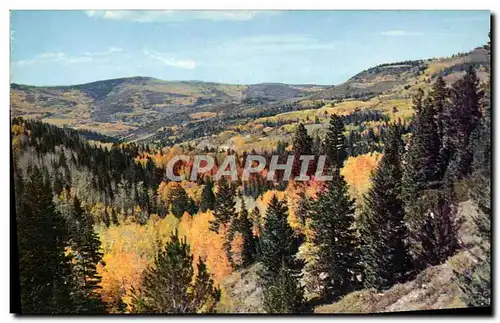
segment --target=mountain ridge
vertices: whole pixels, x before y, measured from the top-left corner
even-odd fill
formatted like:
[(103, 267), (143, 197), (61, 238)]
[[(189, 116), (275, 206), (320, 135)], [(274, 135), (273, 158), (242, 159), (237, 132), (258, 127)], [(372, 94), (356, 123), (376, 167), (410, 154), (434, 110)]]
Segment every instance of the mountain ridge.
[(229, 115), (249, 110), (256, 111), (267, 111), (271, 105), (295, 105), (290, 109), (295, 110), (307, 107), (318, 107), (330, 102), (353, 99), (366, 100), (380, 95), (389, 96), (395, 99), (408, 98), (416, 87), (432, 83), (438, 76), (444, 76), (447, 82), (451, 85), (470, 65), (477, 69), (481, 78), (485, 66), (489, 64), (486, 49), (479, 47), (469, 52), (442, 58), (385, 63), (367, 69), (356, 74), (343, 83), (331, 86), (311, 84), (290, 84), (269, 82), (246, 85), (198, 81), (170, 81), (144, 76), (138, 76), (103, 80), (82, 84), (62, 86), (34, 86), (11, 83), (11, 117), (20, 116), (36, 118), (57, 125), (96, 131), (117, 137), (126, 137), (135, 132), (150, 133), (165, 125), (170, 126), (191, 121), (199, 116)]

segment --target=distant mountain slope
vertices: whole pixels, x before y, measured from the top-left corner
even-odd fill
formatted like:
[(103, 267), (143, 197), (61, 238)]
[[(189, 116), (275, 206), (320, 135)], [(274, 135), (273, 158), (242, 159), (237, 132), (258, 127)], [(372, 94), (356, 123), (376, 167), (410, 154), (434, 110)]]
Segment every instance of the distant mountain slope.
[(172, 115), (189, 111), (193, 113), (203, 111), (208, 106), (235, 104), (243, 102), (258, 103), (277, 101), (298, 97), (308, 96), (313, 90), (319, 90), (323, 88), (309, 85), (291, 85), (272, 83), (249, 85), (239, 85), (194, 81), (165, 81), (147, 77), (134, 77), (99, 81), (80, 85), (68, 86), (39, 87), (15, 84), (11, 84), (11, 116), (31, 116), (40, 118), (54, 124), (67, 125), (78, 128), (83, 127), (112, 132), (111, 129), (120, 134), (146, 125)]
[(336, 85), (324, 90), (313, 96), (316, 99), (336, 99), (369, 97), (388, 92), (392, 92), (398, 90), (402, 87), (409, 87), (421, 81), (431, 81), (439, 76), (443, 76), (452, 82), (454, 79), (459, 77), (469, 66), (473, 66), (480, 70), (484, 66), (490, 64), (486, 50), (482, 48), (477, 48), (468, 53), (453, 55), (452, 57), (423, 60), (408, 61), (383, 64), (370, 68), (357, 74), (342, 84)]
[(316, 108), (327, 102), (356, 98), (366, 100), (382, 94), (388, 99), (408, 99), (416, 88), (430, 84), (439, 75), (444, 76), (448, 83), (452, 83), (462, 75), (469, 66), (475, 66), (480, 78), (486, 77), (485, 66), (489, 63), (486, 50), (478, 48), (468, 53), (455, 55), (451, 57), (382, 64), (368, 69), (357, 74), (342, 84), (334, 86), (304, 85), (296, 85), (277, 83), (265, 83), (249, 85), (226, 84), (196, 81), (165, 81), (148, 77), (137, 77), (114, 79), (70, 86), (39, 87), (15, 84), (11, 84), (11, 116), (26, 116), (38, 118), (53, 124), (91, 130), (117, 137), (137, 139), (147, 137), (162, 127), (180, 125), (206, 118), (220, 116), (224, 118), (235, 118), (244, 111), (251, 111), (255, 115), (274, 105), (293, 105), (291, 111), (306, 106)]

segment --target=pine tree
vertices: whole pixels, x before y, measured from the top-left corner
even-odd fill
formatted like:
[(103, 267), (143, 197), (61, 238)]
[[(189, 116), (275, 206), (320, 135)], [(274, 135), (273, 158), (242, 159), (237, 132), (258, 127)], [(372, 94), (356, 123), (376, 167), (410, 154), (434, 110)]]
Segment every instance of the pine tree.
[(186, 192), (184, 188), (179, 184), (177, 185), (176, 185), (172, 191), (171, 197), (172, 203), (171, 207), (171, 211), (174, 216), (178, 218), (181, 218), (184, 214), (186, 212), (190, 209), (190, 204), (189, 197)]
[(210, 222), (210, 230), (218, 233), (221, 225), (228, 225), (236, 213), (235, 208), (234, 191), (231, 185), (222, 177), (218, 184), (217, 191), (215, 196), (214, 215), (215, 219)]
[(436, 115), (430, 99), (428, 98), (423, 99), (423, 92), (421, 89), (414, 99), (414, 108), (416, 113), (412, 122), (412, 135), (407, 152), (404, 157), (403, 191), (402, 192), (405, 204), (405, 209), (409, 223), (414, 230), (420, 222), (419, 213), (417, 212), (417, 205), (422, 192), (426, 190), (439, 188), (443, 177), (442, 171), (443, 169), (441, 155), (441, 143), (436, 122)]
[(325, 191), (318, 193), (318, 199), (313, 203), (311, 215), (311, 228), (314, 232), (312, 242), (316, 249), (316, 261), (313, 270), (320, 277), (322, 288), (320, 295), (324, 297), (337, 297), (344, 294), (356, 284), (356, 275), (359, 271), (359, 258), (358, 241), (354, 225), (355, 219), (354, 214), (355, 210), (354, 200), (350, 199), (346, 182), (338, 170), (333, 170), (333, 179), (328, 183)]
[(484, 96), (482, 102), (483, 110), (479, 123), (471, 135), (471, 148), (473, 155), (470, 195), (484, 214), (491, 214), (491, 179), (492, 175), (491, 162), (492, 157), (491, 146), (492, 129), (491, 128), (491, 82), (488, 80), (484, 86)]
[(400, 133), (395, 126), (391, 126), (387, 136), (383, 156), (372, 177), (372, 186), (365, 197), (366, 210), (362, 213), (360, 228), (362, 243), (362, 260), (364, 267), (364, 283), (366, 287), (373, 287), (379, 290), (388, 288), (394, 284), (403, 281), (411, 268), (411, 262), (408, 243), (408, 232), (404, 220), (403, 202), (401, 198), (401, 179), (402, 175), (401, 162), (401, 153), (402, 145)]
[[(64, 254), (68, 238), (66, 222), (55, 210), (52, 200), (52, 192), (49, 182), (43, 178), (44, 171), (35, 166), (29, 166), (27, 170), (27, 177), (21, 188), (17, 183), (17, 200), (16, 219), (18, 234), (19, 266), (19, 275), (21, 290), (21, 311), (25, 314), (71, 313), (75, 311), (74, 305), (70, 296), (72, 290), (70, 269), (69, 264), (70, 258)], [(19, 173), (17, 179), (23, 179)]]
[(418, 234), (422, 247), (419, 257), (418, 262), (424, 266), (428, 265), (433, 266), (441, 264), (448, 258), (454, 255), (459, 247), (457, 235), (458, 228), (455, 217), (456, 208), (439, 193), (436, 201), (429, 206), (427, 217)]
[(215, 200), (215, 196), (213, 192), (213, 182), (209, 180), (208, 180), (204, 187), (203, 188), (200, 205), (200, 208), (202, 212), (206, 212), (208, 209), (213, 210), (214, 210)]
[(482, 93), (478, 90), (479, 82), (475, 71), (470, 67), (463, 78), (454, 83), (451, 92), (451, 101), (450, 108), (446, 110), (444, 122), (444, 146), (449, 156), (449, 170), (451, 178), (461, 179), (467, 176), (471, 173), (472, 155), (472, 151), (470, 147), (470, 138), (479, 121), (481, 115), (480, 108), (480, 102)]
[(197, 274), (191, 292), (191, 302), (190, 307), (196, 309), (196, 313), (215, 313), (215, 308), (220, 299), (221, 295), (221, 291), (214, 287), (214, 282), (210, 275), (204, 262), (201, 258), (201, 256), (198, 260), (197, 269)]
[(101, 245), (98, 234), (94, 232), (90, 215), (86, 214), (82, 208), (79, 200), (75, 197), (73, 205), (74, 218), (76, 222), (75, 228), (72, 230), (70, 243), (71, 253), (74, 259), (72, 269), (78, 289), (74, 297), (78, 312), (85, 313), (100, 313), (104, 312), (104, 308), (98, 292), (100, 288), (101, 277), (97, 274), (97, 266), (102, 260), (103, 254), (100, 249)]
[(330, 117), (330, 121), (328, 129), (325, 140), (325, 152), (327, 156), (327, 160), (329, 164), (335, 169), (342, 169), (344, 162), (347, 157), (345, 147), (345, 137), (344, 132), (345, 130), (343, 122), (341, 118), (335, 114)]
[(186, 243), (185, 239), (179, 239), (177, 232), (171, 235), (170, 240), (165, 247), (159, 249), (153, 265), (152, 265), (145, 270), (142, 281), (142, 290), (135, 291), (133, 302), (135, 310), (145, 313), (204, 313), (213, 312), (216, 305), (220, 298), (220, 291), (213, 286), (213, 282), (208, 273), (205, 264), (200, 258), (198, 264), (198, 273), (195, 279), (193, 276), (194, 272), (193, 265), (193, 257), (190, 251), (190, 246)]
[(433, 86), (431, 94), (431, 98), (433, 107), (435, 113), (437, 129), (438, 136), (442, 141), (444, 134), (444, 117), (445, 110), (449, 109), (449, 96), (450, 98), (449, 90), (446, 86), (446, 84), (442, 76), (439, 76)]
[(263, 264), (264, 270), (261, 275), (261, 280), (266, 282), (273, 278), (278, 272), (283, 263), (286, 268), (293, 269), (296, 267), (295, 255), (298, 250), (298, 241), (293, 231), (288, 222), (288, 209), (285, 202), (278, 199), (274, 194), (267, 208), (265, 222), (263, 226), (259, 241), (259, 261)]
[[(313, 155), (312, 151), (313, 145), (312, 138), (308, 136), (307, 131), (302, 123), (299, 123), (293, 139), (293, 146), (294, 162), (292, 166), (292, 171), (291, 175), (293, 179), (294, 178), (300, 175), (302, 161), (300, 159), (301, 156), (309, 155)], [(310, 174), (309, 170), (316, 168), (311, 165), (313, 162), (309, 162), (309, 167), (306, 173), (307, 175), (311, 175)]]
[(280, 267), (280, 268), (275, 278), (265, 287), (264, 292), (263, 306), (265, 311), (268, 313), (300, 313), (305, 311), (304, 304), (304, 293), (303, 289), (299, 284), (297, 279), (290, 270), (284, 265)]
[(255, 259), (256, 251), (256, 240), (253, 234), (252, 227), (252, 223), (249, 219), (245, 204), (242, 196), (240, 196), (241, 202), (241, 210), (238, 219), (238, 231), (242, 236), (243, 240), (242, 261), (242, 267), (246, 267), (253, 263)]

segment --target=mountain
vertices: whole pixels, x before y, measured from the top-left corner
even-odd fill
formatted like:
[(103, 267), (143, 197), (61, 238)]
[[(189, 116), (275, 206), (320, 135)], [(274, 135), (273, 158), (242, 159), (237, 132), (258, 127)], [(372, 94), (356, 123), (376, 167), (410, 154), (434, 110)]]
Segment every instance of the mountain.
[(58, 125), (66, 125), (76, 128), (86, 128), (113, 134), (120, 135), (173, 115), (187, 112), (191, 114), (208, 110), (216, 110), (219, 105), (245, 103), (262, 103), (302, 97), (321, 89), (321, 86), (301, 85), (291, 85), (275, 83), (248, 85), (240, 85), (193, 81), (176, 81), (172, 82), (146, 77), (131, 77), (93, 82), (85, 84), (70, 86), (39, 87), (15, 84), (11, 84), (11, 116), (30, 116), (40, 118), (50, 123)]
[(345, 82), (335, 86), (307, 85), (297, 85), (277, 83), (265, 83), (250, 85), (226, 84), (196, 81), (166, 81), (148, 77), (136, 77), (105, 80), (80, 85), (41, 87), (15, 84), (11, 84), (11, 116), (23, 116), (37, 118), (52, 124), (94, 131), (120, 138), (131, 140), (146, 138), (156, 133), (159, 129), (199, 122), (211, 117), (213, 122), (225, 127), (236, 124), (242, 118), (254, 118), (307, 108), (316, 109), (329, 103), (355, 99), (366, 101), (383, 95), (385, 99), (408, 100), (415, 89), (432, 83), (439, 75), (444, 76), (447, 82), (451, 83), (463, 74), (469, 66), (475, 66), (481, 79), (485, 77), (484, 66), (488, 64), (487, 51), (481, 47), (470, 52), (454, 55), (450, 57), (382, 64), (368, 69), (357, 74)]
[(389, 92), (400, 92), (423, 81), (431, 82), (439, 76), (443, 76), (448, 83), (451, 83), (463, 74), (469, 66), (481, 67), (489, 64), (488, 52), (483, 48), (476, 48), (470, 52), (454, 55), (450, 57), (398, 62), (382, 64), (363, 71), (357, 74), (345, 82), (336, 86), (333, 86), (318, 93), (314, 98), (319, 99), (334, 99), (357, 98), (367, 97)]

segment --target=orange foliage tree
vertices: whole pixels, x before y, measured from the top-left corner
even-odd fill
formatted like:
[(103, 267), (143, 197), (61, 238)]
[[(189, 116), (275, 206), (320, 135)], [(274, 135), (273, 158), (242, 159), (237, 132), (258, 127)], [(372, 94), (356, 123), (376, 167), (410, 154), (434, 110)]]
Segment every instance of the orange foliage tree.
[(355, 198), (358, 206), (362, 205), (362, 196), (367, 192), (371, 185), (370, 177), (372, 172), (376, 167), (381, 158), (382, 154), (375, 152), (373, 153), (365, 154), (354, 157), (349, 157), (346, 161), (340, 173), (345, 177), (346, 182), (349, 186), (349, 192), (351, 197)]
[(186, 214), (181, 218), (179, 225), (179, 236), (186, 236), (188, 242), (191, 246), (194, 260), (200, 257), (206, 264), (209, 271), (213, 276), (214, 281), (219, 285), (224, 278), (230, 274), (232, 270), (224, 249), (224, 246), (227, 229), (222, 226), (218, 234), (209, 229), (209, 222), (215, 220), (212, 211), (208, 211), (197, 214), (193, 216)]

